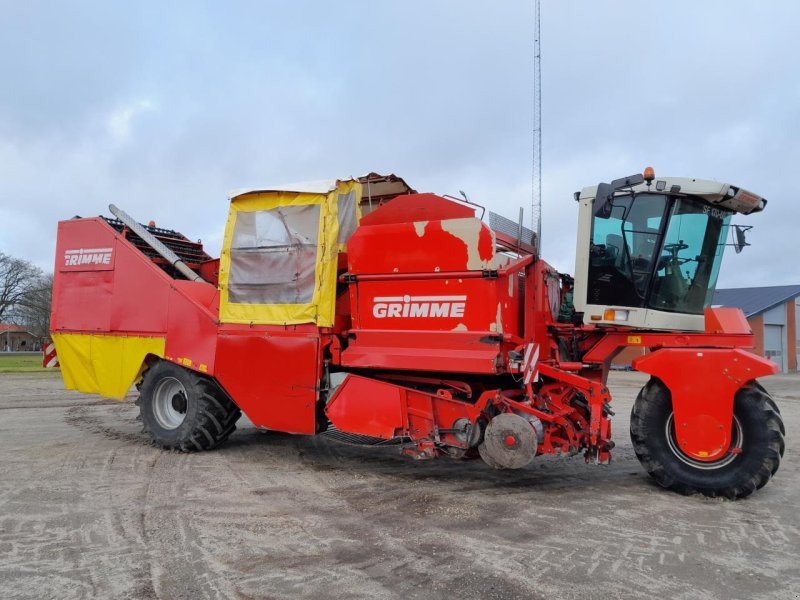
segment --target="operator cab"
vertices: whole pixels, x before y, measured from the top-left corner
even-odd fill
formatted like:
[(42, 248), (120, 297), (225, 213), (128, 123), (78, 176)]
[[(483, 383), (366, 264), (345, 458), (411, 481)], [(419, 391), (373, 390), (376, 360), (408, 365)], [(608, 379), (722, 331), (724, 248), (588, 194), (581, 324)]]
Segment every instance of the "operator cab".
[[(583, 189), (577, 197), (580, 204), (574, 298), (576, 311), (583, 314), (583, 323), (663, 330), (703, 331), (704, 327), (704, 309), (711, 305), (732, 216), (736, 213), (749, 214), (763, 210), (766, 200), (746, 190), (724, 183), (688, 178), (655, 178), (651, 168), (646, 173)], [(742, 230), (737, 230), (738, 243), (743, 244)]]

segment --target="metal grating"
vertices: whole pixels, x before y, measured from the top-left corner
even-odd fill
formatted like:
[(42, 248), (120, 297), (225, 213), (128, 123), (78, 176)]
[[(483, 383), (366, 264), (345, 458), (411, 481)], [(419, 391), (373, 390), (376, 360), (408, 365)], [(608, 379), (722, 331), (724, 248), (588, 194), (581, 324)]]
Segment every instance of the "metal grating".
[[(185, 262), (191, 265), (198, 264), (211, 258), (203, 249), (202, 244), (190, 240), (178, 231), (149, 226), (141, 224), (145, 228), (167, 247), (174, 252)], [(148, 244), (132, 231), (126, 228), (122, 222), (117, 219), (102, 217), (106, 222), (116, 230), (124, 234), (127, 240), (149, 258), (161, 260), (160, 255)]]
[(515, 239), (519, 237), (521, 242), (527, 244), (532, 243), (534, 235), (530, 229), (523, 226), (520, 233), (519, 223), (513, 221), (496, 213), (489, 211), (489, 224), (490, 228), (510, 236)]
[(386, 439), (351, 433), (343, 432), (337, 429), (333, 424), (329, 424), (327, 429), (319, 434), (337, 442), (351, 445), (368, 446), (394, 446), (409, 442), (408, 438), (402, 437), (398, 437), (387, 440)]

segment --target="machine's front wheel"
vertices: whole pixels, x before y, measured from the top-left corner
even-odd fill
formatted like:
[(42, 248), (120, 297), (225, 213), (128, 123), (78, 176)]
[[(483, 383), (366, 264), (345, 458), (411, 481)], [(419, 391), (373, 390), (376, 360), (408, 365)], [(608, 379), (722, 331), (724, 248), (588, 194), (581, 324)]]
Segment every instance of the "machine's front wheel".
[(663, 487), (685, 494), (699, 493), (710, 497), (723, 496), (732, 499), (743, 498), (765, 485), (778, 469), (784, 450), (785, 429), (777, 406), (763, 387), (756, 383), (741, 388), (735, 395), (730, 451), (716, 461), (708, 462), (695, 460), (681, 451), (675, 439), (671, 395), (664, 382), (652, 377), (639, 393), (631, 413), (631, 437), (636, 455), (649, 474)]
[(161, 448), (178, 450), (186, 452), (212, 449), (227, 439), (234, 430), (241, 412), (224, 391), (211, 380), (171, 362), (161, 361), (146, 370), (140, 389), (140, 396), (137, 402), (145, 431), (150, 434), (155, 444)]

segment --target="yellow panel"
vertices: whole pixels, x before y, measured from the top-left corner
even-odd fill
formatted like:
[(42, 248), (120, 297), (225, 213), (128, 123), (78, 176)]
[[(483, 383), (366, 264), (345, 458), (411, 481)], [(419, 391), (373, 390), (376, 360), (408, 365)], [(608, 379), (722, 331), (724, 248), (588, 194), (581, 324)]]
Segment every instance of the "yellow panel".
[[(220, 287), (220, 320), (224, 322), (293, 325), (293, 324), (314, 323), (321, 327), (332, 327), (335, 315), (336, 281), (338, 253), (343, 249), (343, 245), (337, 244), (338, 231), (338, 195), (354, 191), (358, 218), (360, 219), (361, 184), (354, 180), (337, 183), (337, 188), (327, 194), (288, 192), (253, 192), (232, 199), (225, 230), (223, 248), (221, 253), (219, 277)], [(315, 272), (316, 283), (311, 302), (307, 304), (246, 304), (229, 302), (228, 285), (230, 270), (230, 246), (237, 216), (240, 211), (268, 210), (283, 206), (320, 204), (320, 221), (318, 235), (318, 248)]]
[(80, 334), (74, 333), (54, 333), (52, 337), (57, 349), (62, 375), (67, 389), (72, 389), (87, 393), (96, 393), (109, 398), (123, 399), (131, 386), (141, 375), (144, 368), (144, 360), (148, 354), (164, 357), (165, 338), (155, 337)]

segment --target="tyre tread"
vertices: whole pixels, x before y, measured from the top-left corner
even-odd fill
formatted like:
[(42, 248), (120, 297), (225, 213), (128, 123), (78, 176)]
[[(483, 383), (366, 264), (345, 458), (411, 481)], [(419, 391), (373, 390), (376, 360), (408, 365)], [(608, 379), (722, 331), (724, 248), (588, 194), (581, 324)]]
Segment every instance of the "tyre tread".
[(745, 498), (757, 490), (765, 486), (778, 469), (785, 450), (785, 428), (777, 405), (763, 386), (755, 382), (740, 389), (737, 395), (746, 394), (744, 401), (754, 403), (765, 415), (765, 422), (768, 430), (767, 443), (761, 464), (751, 473), (743, 473), (743, 479), (732, 485), (715, 487), (711, 485), (705, 487), (691, 484), (670, 475), (664, 467), (653, 457), (648, 441), (647, 417), (656, 403), (664, 401), (663, 394), (670, 394), (664, 384), (654, 376), (640, 391), (632, 408), (630, 423), (630, 433), (635, 454), (647, 472), (661, 486), (684, 495), (690, 495), (699, 493), (709, 497), (723, 496), (732, 499)]
[(190, 423), (182, 436), (172, 440), (164, 438), (150, 419), (144, 418), (144, 413), (150, 403), (141, 395), (137, 398), (136, 403), (140, 409), (145, 432), (149, 434), (154, 445), (166, 450), (177, 450), (183, 452), (205, 451), (215, 448), (224, 442), (236, 429), (236, 423), (241, 415), (241, 411), (227, 394), (215, 381), (183, 367), (167, 361), (158, 361), (145, 372), (142, 386), (146, 392), (150, 389), (148, 378), (157, 377), (165, 370), (174, 372), (174, 369), (182, 369), (183, 375), (189, 378), (190, 386), (197, 391), (194, 400), (197, 404), (194, 422)]

